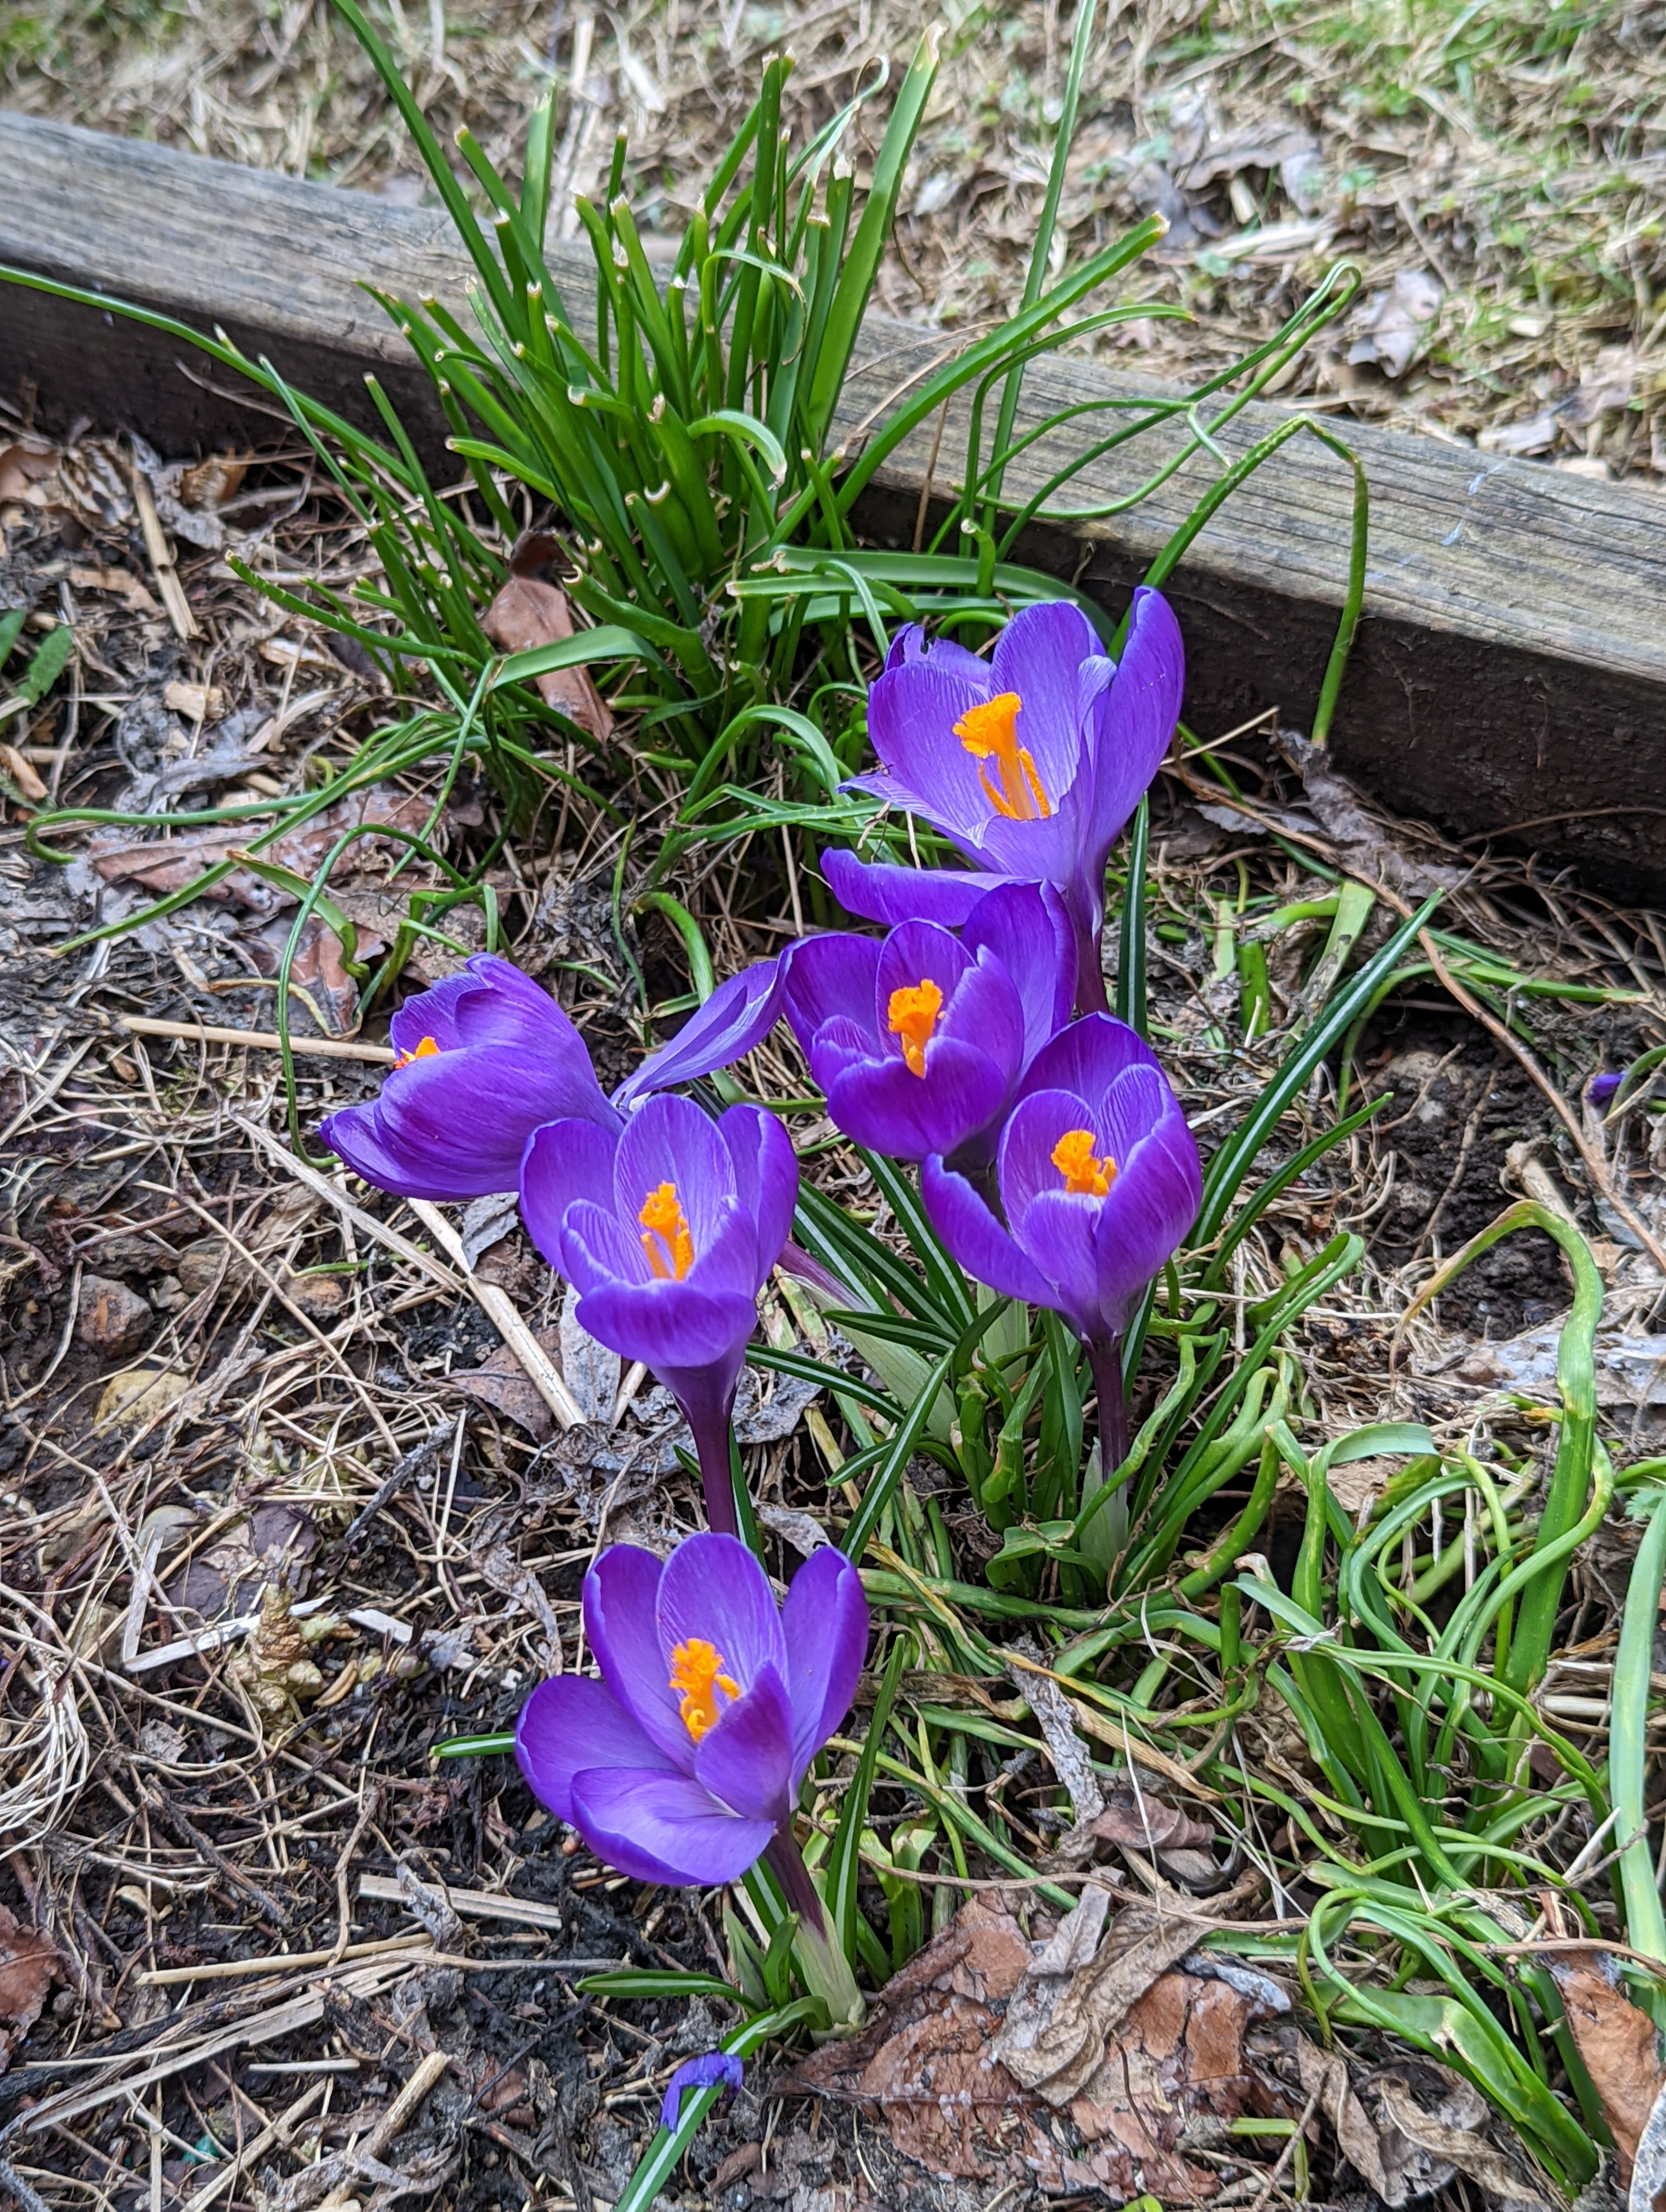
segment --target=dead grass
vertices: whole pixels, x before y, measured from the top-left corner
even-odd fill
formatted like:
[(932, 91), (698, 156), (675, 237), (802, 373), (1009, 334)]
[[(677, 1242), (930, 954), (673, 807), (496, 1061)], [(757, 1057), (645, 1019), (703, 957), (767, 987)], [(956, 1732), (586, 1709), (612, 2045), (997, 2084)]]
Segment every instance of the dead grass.
[[(1155, 374), (1180, 374), (1231, 358), (1274, 325), (1333, 258), (1358, 260), (1367, 276), (1365, 301), (1286, 386), (1321, 405), (1549, 458), (1589, 473), (1645, 477), (1666, 471), (1666, 9), (1620, 0), (1157, 0), (1108, 12), (1090, 68), (1063, 217), (1072, 251), (1084, 250), (1153, 206), (1173, 223), (1149, 292), (1192, 311), (1191, 325), (1139, 323), (1115, 337)], [(745, 110), (763, 53), (785, 44), (798, 58), (793, 120), (801, 127), (904, 60), (930, 11), (877, 0), (822, 6), (644, 4), (604, 13), (563, 0), (483, 0), (472, 9), (386, 0), (374, 12), (442, 136), (465, 120), (496, 160), (514, 153), (527, 106), (553, 78), (562, 94), (568, 182), (591, 191), (604, 179), (616, 129), (629, 133), (635, 204), (651, 226), (678, 231), (686, 196)], [(17, 107), (406, 198), (423, 191), (397, 119), (327, 0), (123, 6), (24, 0), (0, 21), (0, 84)], [(1053, 0), (947, 8), (944, 64), (881, 290), (893, 313), (964, 326), (997, 313), (1018, 295), (1050, 149), (1072, 21)]]

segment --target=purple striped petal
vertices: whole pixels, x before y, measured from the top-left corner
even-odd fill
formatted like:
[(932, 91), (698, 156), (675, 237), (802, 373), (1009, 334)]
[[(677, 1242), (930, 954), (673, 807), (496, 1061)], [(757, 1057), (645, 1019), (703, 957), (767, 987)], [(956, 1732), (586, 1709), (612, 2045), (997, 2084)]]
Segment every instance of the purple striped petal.
[(821, 872), (837, 901), (848, 913), (889, 926), (915, 919), (932, 921), (955, 929), (964, 925), (979, 898), (1007, 879), (1004, 873), (945, 869), (915, 869), (883, 862), (864, 862), (850, 852), (830, 848), (820, 854)]
[(806, 939), (793, 947), (784, 994), (786, 1015), (802, 1048), (807, 1051), (811, 1039), (829, 1022), (842, 1019), (854, 1024), (866, 1032), (873, 1032), (875, 981), (880, 955), (879, 941), (839, 931)]
[(585, 1202), (611, 1212), (617, 1136), (590, 1124), (565, 1120), (539, 1127), (529, 1139), (517, 1172), (523, 1220), (537, 1247), (549, 1264), (565, 1272), (562, 1254), (562, 1226), (570, 1208)]
[(746, 1547), (733, 1536), (708, 1533), (690, 1537), (679, 1545), (661, 1577), (657, 1607), (658, 1632), (668, 1667), (673, 1648), (693, 1638), (710, 1643), (723, 1658), (727, 1670), (746, 1691), (767, 1666), (784, 1680), (787, 1661), (779, 1610), (763, 1570)]
[(773, 1822), (735, 1817), (723, 1811), (697, 1781), (680, 1775), (593, 1768), (575, 1775), (572, 1789), (573, 1821), (597, 1856), (632, 1878), (684, 1887), (714, 1886), (737, 1880), (754, 1863), (775, 1834)]
[(614, 1104), (625, 1109), (651, 1092), (667, 1090), (743, 1059), (768, 1034), (780, 1016), (782, 981), (780, 962), (769, 961), (753, 964), (722, 983), (667, 1043), (651, 1054), (613, 1094)]
[(792, 1788), (795, 1790), (814, 1754), (842, 1723), (854, 1700), (866, 1652), (869, 1625), (868, 1610), (859, 1573), (849, 1560), (830, 1545), (817, 1550), (796, 1571), (781, 1613), (793, 1716)]
[(730, 2094), (739, 2089), (744, 2075), (743, 2062), (739, 2057), (722, 2051), (713, 2051), (684, 2062), (676, 2069), (667, 2086), (661, 2106), (661, 2126), (671, 2132), (679, 2125), (682, 2097), (685, 2091), (699, 2091), (723, 2083)]
[(695, 1778), (724, 1807), (745, 1819), (767, 1820), (777, 1828), (790, 1817), (794, 1720), (787, 1690), (775, 1665), (766, 1662), (751, 1678), (743, 1696), (727, 1707), (695, 1749)]
[(716, 1125), (731, 1158), (741, 1210), (753, 1225), (754, 1260), (750, 1286), (755, 1292), (767, 1279), (790, 1234), (798, 1195), (799, 1170), (790, 1136), (775, 1115), (745, 1103), (727, 1109)]
[(1026, 1066), (1069, 1019), (1075, 984), (1076, 951), (1069, 921), (1059, 893), (1049, 884), (1013, 883), (1002, 885), (980, 900), (965, 924), (962, 942), (971, 951), (987, 950), (999, 959), (1016, 988), (1025, 1022), (1024, 1060)]
[(1000, 1294), (1039, 1305), (1050, 1304), (1049, 1285), (1003, 1226), (967, 1178), (948, 1168), (939, 1158), (927, 1158), (921, 1165), (921, 1192), (931, 1218), (952, 1255), (971, 1275)]
[(604, 1551), (586, 1575), (581, 1601), (586, 1634), (608, 1687), (658, 1750), (679, 1771), (693, 1771), (694, 1742), (680, 1717), (678, 1695), (672, 1691), (657, 1627), (657, 1601), (664, 1565), (655, 1555), (639, 1547), (617, 1543)]
[(560, 1819), (574, 1822), (572, 1785), (575, 1775), (586, 1767), (605, 1765), (635, 1772), (672, 1773), (677, 1770), (604, 1682), (565, 1674), (539, 1685), (523, 1706), (516, 1728), (515, 1753), (523, 1775), (534, 1796)]

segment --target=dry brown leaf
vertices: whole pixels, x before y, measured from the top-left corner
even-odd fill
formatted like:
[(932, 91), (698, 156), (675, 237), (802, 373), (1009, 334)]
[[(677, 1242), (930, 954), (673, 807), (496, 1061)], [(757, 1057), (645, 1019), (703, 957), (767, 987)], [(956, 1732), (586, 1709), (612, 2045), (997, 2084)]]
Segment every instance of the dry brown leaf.
[(162, 610), (144, 584), (127, 569), (105, 566), (71, 567), (68, 580), (72, 587), (104, 592), (120, 597), (133, 611), (160, 618)]
[(227, 453), (212, 456), (185, 469), (180, 477), (178, 498), (185, 507), (214, 511), (235, 495), (241, 486), (248, 465), (247, 459)]
[[(552, 1414), (514, 1353), (507, 1346), (491, 1353), (477, 1369), (453, 1373), (446, 1379), (448, 1388), (510, 1419), (539, 1443), (549, 1442), (556, 1431)], [(560, 1358), (560, 1331), (550, 1328), (536, 1333), (539, 1346), (558, 1364)]]
[(1660, 2062), (1657, 2035), (1653, 2021), (1610, 1983), (1595, 1959), (1559, 1959), (1552, 1966), (1571, 2033), (1596, 2089), (1618, 2154), (1622, 2186), (1628, 2183), (1638, 2145), (1655, 2102), (1666, 2081)]
[[(575, 629), (567, 593), (533, 572), (549, 562), (558, 550), (548, 537), (523, 538), (511, 558), (511, 574), (494, 598), (482, 621), (488, 639), (506, 653), (518, 653), (572, 638)], [(550, 672), (537, 678), (537, 687), (545, 703), (562, 714), (604, 744), (612, 736), (614, 719), (587, 670), (578, 667)]]
[(0, 744), (0, 763), (12, 782), (25, 799), (34, 801), (44, 799), (47, 795), (47, 787), (29, 761), (14, 745)]
[(49, 1935), (36, 1928), (24, 1928), (4, 1905), (0, 1904), (0, 2021), (10, 2033), (0, 2033), (0, 2070), (3, 2070), (14, 2049), (27, 2035), (44, 2008), (46, 1993), (59, 1971), (55, 1950)]
[(33, 487), (50, 478), (58, 467), (58, 455), (53, 448), (15, 442), (0, 448), (0, 501), (26, 499)]
[[(224, 830), (187, 830), (169, 841), (143, 843), (93, 842), (89, 854), (99, 874), (106, 882), (132, 884), (158, 896), (180, 889), (249, 843), (255, 826), (246, 822)], [(344, 830), (368, 823), (419, 830), (427, 817), (426, 802), (416, 797), (397, 798), (379, 789), (333, 803), (298, 829), (262, 848), (260, 857), (310, 878), (325, 852)], [(269, 885), (246, 870), (235, 870), (203, 896), (260, 913), (295, 904), (293, 895)], [(356, 848), (362, 856), (380, 850), (391, 856), (404, 849), (368, 837)]]
[(1215, 1841), (1214, 1831), (1208, 1825), (1193, 1819), (1143, 1790), (1138, 1793), (1125, 1784), (1112, 1791), (1104, 1812), (1090, 1824), (1092, 1833), (1100, 1839), (1148, 1852), (1164, 1850), (1208, 1850)]
[[(1284, 2108), (1245, 2064), (1243, 2033), (1261, 2009), (1256, 1999), (1223, 1981), (1167, 1968), (1149, 1942), (1150, 1914), (1140, 1916), (1146, 1935), (1124, 1947), (1109, 1943), (1110, 1970), (1100, 1970), (1095, 1953), (1109, 1899), (1095, 1889), (1043, 1942), (1032, 1944), (1001, 1902), (976, 1899), (882, 1990), (868, 2027), (851, 2042), (830, 2044), (799, 2066), (791, 2085), (854, 2103), (882, 2115), (897, 2149), (942, 2179), (986, 2180), (994, 2172), (1055, 2191), (1102, 2190), (1121, 2201), (1144, 2191), (1189, 2203), (1216, 2195), (1231, 2169), (1192, 2164), (1180, 2149), (1189, 2126)], [(1041, 2051), (1055, 2026), (1072, 2057), (1062, 2073)], [(1080, 1994), (1090, 1985), (1106, 1994), (1102, 2015), (1089, 2023)], [(1180, 1940), (1189, 1948), (1204, 1931), (1192, 1921)], [(1080, 2142), (1065, 2133), (1058, 2112), (1067, 2111)]]

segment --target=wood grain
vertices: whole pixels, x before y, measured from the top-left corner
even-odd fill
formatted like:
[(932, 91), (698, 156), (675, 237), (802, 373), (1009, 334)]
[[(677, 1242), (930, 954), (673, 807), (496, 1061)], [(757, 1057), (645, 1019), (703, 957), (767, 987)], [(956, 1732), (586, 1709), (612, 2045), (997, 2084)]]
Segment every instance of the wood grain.
[[(1332, 739), (1342, 770), (1393, 805), (1463, 837), (1507, 832), (1632, 894), (1666, 889), (1666, 497), (1440, 441), (1332, 421), (1365, 466), (1372, 494), (1372, 547), (1366, 610)], [(114, 293), (208, 331), (216, 325), (342, 413), (374, 425), (362, 378), (373, 369), (445, 476), (444, 427), (425, 381), (364, 284), (463, 303), (472, 267), (443, 215), (0, 111), (0, 262)], [(1300, 727), (1310, 720), (1345, 586), (1351, 472), (1305, 436), (1250, 479), (1197, 540), (1170, 586), (1188, 635), (1188, 720), (1210, 735), (1271, 707)], [(173, 454), (251, 435), (251, 422), (226, 377), (161, 335), (12, 287), (0, 297), (0, 394), (32, 382), (48, 427), (88, 414), (103, 427), (134, 426)], [(1114, 520), (1032, 527), (1018, 557), (1080, 582), (1114, 611), (1218, 468), (1201, 454), (1145, 503)], [(847, 438), (956, 344), (952, 333), (870, 317), (840, 414)], [(858, 517), (873, 543), (909, 544), (936, 426), (926, 424), (875, 478)], [(1019, 428), (1067, 404), (1146, 395), (1152, 387), (1093, 364), (1049, 357), (1028, 372)], [(1120, 453), (1080, 465), (1065, 495), (1073, 508), (1104, 505), (1127, 494), (1168, 447), (1160, 429)], [(1085, 448), (1097, 430), (1076, 426), (1031, 448), (1006, 478), (1014, 505)], [(590, 297), (586, 253), (555, 246), (551, 272), (576, 313)], [(964, 465), (964, 416), (950, 412), (933, 489), (947, 494)], [(1252, 405), (1220, 441), (1234, 457), (1290, 412)]]

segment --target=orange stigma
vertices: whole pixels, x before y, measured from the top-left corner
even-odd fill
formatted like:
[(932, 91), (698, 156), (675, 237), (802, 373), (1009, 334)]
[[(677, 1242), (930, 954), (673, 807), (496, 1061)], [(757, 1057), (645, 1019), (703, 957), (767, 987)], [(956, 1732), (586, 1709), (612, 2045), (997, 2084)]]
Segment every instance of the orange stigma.
[(395, 1067), (403, 1067), (426, 1057), (439, 1056), (441, 1048), (433, 1036), (424, 1036), (411, 1052), (396, 1052), (394, 1064)]
[(697, 1743), (721, 1717), (723, 1708), (717, 1703), (720, 1690), (730, 1701), (741, 1696), (740, 1686), (724, 1669), (725, 1662), (709, 1641), (693, 1638), (673, 1647), (669, 1687), (680, 1694), (679, 1715), (691, 1738)]
[(1008, 691), (970, 708), (954, 726), (954, 732), (968, 752), (981, 761), (993, 760), (999, 781), (992, 779), (988, 768), (980, 769), (981, 783), (995, 812), (1007, 818), (1025, 821), (1049, 818), (1054, 809), (1029, 750), (1018, 744), (1015, 725), (1023, 704), (1018, 695)]
[(637, 1217), (644, 1232), (641, 1241), (655, 1279), (681, 1281), (686, 1277), (696, 1256), (691, 1236), (673, 1182), (665, 1182), (647, 1196)]
[(943, 1004), (943, 992), (931, 979), (923, 979), (918, 986), (900, 988), (891, 994), (886, 1012), (889, 1031), (900, 1038), (905, 1063), (915, 1076), (923, 1078), (926, 1073), (925, 1054)]
[(1091, 1132), (1080, 1128), (1065, 1133), (1051, 1152), (1051, 1160), (1064, 1177), (1067, 1194), (1102, 1197), (1108, 1194), (1118, 1172), (1116, 1160), (1108, 1154), (1100, 1159), (1094, 1152), (1095, 1139)]

